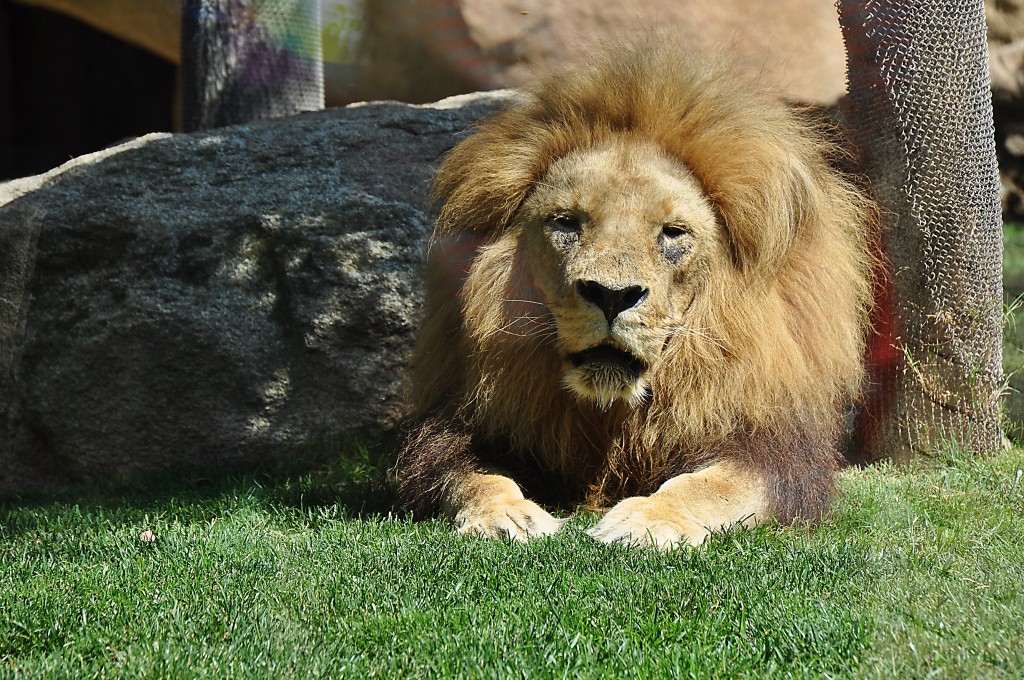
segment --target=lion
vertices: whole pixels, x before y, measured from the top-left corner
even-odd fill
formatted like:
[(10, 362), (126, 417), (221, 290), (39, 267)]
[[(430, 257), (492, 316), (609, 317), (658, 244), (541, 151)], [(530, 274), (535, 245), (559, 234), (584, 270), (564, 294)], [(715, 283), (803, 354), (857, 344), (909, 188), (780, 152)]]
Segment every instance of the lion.
[(424, 317), (411, 362), (412, 424), (395, 466), (398, 496), (417, 517), (440, 513), (454, 521), (461, 534), (520, 540), (557, 533), (565, 520), (550, 511), (579, 508), (609, 509), (587, 533), (601, 542), (664, 548), (701, 544), (711, 532), (739, 525), (818, 521), (833, 503), (844, 412), (860, 392), (871, 283), (867, 238), (873, 206), (857, 184), (834, 168), (839, 152), (821, 121), (740, 77), (722, 60), (665, 48), (642, 48), (544, 79), (450, 150), (434, 178), (438, 215), (426, 264)]

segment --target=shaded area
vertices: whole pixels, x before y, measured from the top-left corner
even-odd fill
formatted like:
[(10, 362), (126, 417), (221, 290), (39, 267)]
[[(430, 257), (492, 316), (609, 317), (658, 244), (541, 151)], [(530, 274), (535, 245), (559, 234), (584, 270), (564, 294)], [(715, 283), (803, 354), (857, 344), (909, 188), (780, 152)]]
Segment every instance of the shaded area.
[(0, 535), (10, 538), (40, 530), (39, 519), (47, 513), (73, 509), (76, 514), (98, 515), (115, 524), (130, 524), (171, 514), (181, 520), (196, 521), (213, 519), (228, 499), (243, 497), (268, 511), (278, 508), (306, 509), (332, 506), (349, 518), (380, 516), (396, 510), (393, 492), (387, 480), (387, 473), (393, 462), (396, 443), (393, 436), (378, 432), (365, 431), (339, 440), (292, 450), (282, 450), (277, 458), (256, 466), (194, 466), (133, 479), (129, 482), (115, 479), (65, 485), (42, 492), (0, 495)]
[(95, 479), (145, 477), (163, 470), (217, 464), (260, 464), (293, 447), (334, 439), (357, 427), (391, 428), (403, 417), (403, 370), (418, 318), (421, 295), (418, 271), (429, 230), (427, 191), (436, 162), (472, 121), (501, 102), (491, 94), (436, 109), (379, 103), (196, 134), (143, 137), (104, 156), (83, 158), (42, 179), (5, 184), (11, 197), (25, 184), (27, 193), (0, 207), (0, 492)]
[(65, 16), (0, 0), (0, 180), (38, 174), (76, 157), (126, 139), (154, 131), (172, 130), (176, 67), (170, 63)]

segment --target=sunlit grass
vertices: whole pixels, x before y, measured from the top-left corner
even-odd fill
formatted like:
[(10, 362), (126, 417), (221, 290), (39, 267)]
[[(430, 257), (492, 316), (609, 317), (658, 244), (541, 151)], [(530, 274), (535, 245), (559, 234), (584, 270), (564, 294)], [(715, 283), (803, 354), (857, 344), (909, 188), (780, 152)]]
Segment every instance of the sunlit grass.
[(348, 448), (336, 466), (296, 477), (285, 474), (162, 481), (141, 492), (96, 491), (58, 499), (10, 502), (0, 507), (0, 672), (31, 677), (565, 677), (923, 677), (936, 670), (943, 677), (1020, 676), (1024, 669), (1024, 490), (1024, 453), (1018, 450), (986, 462), (959, 458), (953, 452), (900, 472), (885, 466), (843, 474), (844, 497), (833, 517), (816, 530), (771, 527), (716, 536), (705, 548), (666, 554), (599, 545), (582, 534), (595, 517), (577, 516), (562, 534), (525, 545), (460, 539), (443, 521), (417, 523), (387, 511), (372, 458)]

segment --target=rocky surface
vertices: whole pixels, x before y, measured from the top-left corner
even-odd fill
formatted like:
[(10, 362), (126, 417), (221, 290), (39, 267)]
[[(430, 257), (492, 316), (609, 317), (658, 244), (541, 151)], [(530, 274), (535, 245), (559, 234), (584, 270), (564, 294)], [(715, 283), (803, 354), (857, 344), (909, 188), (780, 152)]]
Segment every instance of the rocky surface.
[(430, 177), (441, 156), (471, 123), (506, 100), (507, 93), (465, 96), (427, 107), (377, 103), (188, 135), (153, 135), (72, 162), (48, 174), (0, 185), (0, 495), (93, 478), (130, 477), (149, 471), (226, 464), (251, 464), (357, 430), (393, 428), (402, 415), (402, 375), (420, 304), (418, 272), (430, 223), (427, 207)]
[[(392, 97), (415, 102), (469, 89), (519, 86), (551, 70), (586, 61), (591, 52), (635, 39), (669, 39), (693, 50), (724, 50), (750, 73), (758, 76), (793, 99), (813, 104), (833, 105), (845, 91), (845, 53), (837, 12), (833, 0), (775, 0), (766, 3), (743, 0), (688, 0), (682, 3), (645, 0), (617, 4), (602, 0), (575, 0), (569, 3), (538, 0), (426, 0), (414, 4), (403, 0), (368, 0), (367, 77), (350, 92), (351, 97)], [(328, 100), (344, 97), (342, 83), (328, 82)]]

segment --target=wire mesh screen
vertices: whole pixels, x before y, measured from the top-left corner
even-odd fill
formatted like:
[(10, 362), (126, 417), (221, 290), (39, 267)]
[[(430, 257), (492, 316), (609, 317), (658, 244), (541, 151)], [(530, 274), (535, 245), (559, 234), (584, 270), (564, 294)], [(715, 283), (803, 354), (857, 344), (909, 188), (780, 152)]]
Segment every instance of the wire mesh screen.
[(183, 123), (186, 130), (198, 130), (283, 116), (306, 110), (318, 110), (324, 108), (324, 84), (321, 42), (319, 0), (185, 0), (183, 5), (182, 52)]
[(880, 248), (888, 260), (890, 295), (880, 295), (879, 339), (872, 358), (869, 404), (860, 430), (866, 459), (904, 459), (952, 441), (979, 453), (1000, 448), (999, 395), (1001, 386), (1002, 258), (1001, 224), (983, 0), (838, 0), (840, 17), (848, 52), (849, 93), (846, 114), (853, 140), (863, 153), (864, 168), (883, 211)]

